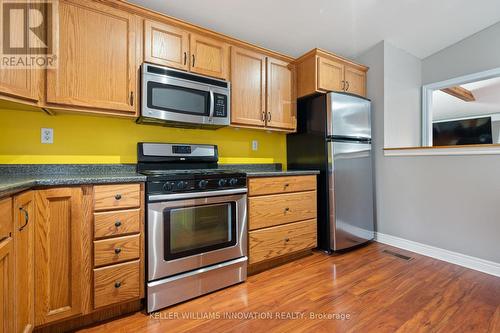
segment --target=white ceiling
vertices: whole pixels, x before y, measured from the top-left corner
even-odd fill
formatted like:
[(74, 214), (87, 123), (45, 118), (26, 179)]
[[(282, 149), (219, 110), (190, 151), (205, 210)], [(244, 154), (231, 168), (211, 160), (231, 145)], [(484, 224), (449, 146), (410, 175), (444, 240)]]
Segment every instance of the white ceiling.
[[(500, 78), (489, 79), (461, 85), (462, 87), (471, 91), (477, 101), (470, 102), (466, 102), (443, 92), (438, 90), (433, 92), (433, 104), (432, 106), (433, 120), (445, 120), (450, 119), (472, 117), (484, 115), (492, 115), (500, 113)], [(495, 116), (495, 119), (500, 117)]]
[(420, 58), (424, 58), (477, 32), (495, 23), (500, 21), (500, 0), (306, 0), (128, 0), (134, 3), (246, 41), (296, 57), (315, 47), (323, 48), (347, 57), (353, 58), (382, 40), (386, 40)]

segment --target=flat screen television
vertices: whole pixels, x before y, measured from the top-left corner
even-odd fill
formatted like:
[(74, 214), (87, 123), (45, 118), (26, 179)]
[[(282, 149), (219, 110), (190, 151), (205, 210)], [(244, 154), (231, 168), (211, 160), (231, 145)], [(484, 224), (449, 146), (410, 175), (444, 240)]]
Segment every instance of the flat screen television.
[(433, 146), (467, 145), (476, 144), (492, 144), (492, 128), (491, 117), (482, 117), (480, 118), (435, 122), (433, 124)]

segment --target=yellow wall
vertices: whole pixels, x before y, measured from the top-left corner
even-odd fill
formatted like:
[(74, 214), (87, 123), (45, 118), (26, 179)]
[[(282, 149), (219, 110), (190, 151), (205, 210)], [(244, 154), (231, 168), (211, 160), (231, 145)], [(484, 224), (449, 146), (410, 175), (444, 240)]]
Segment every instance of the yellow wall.
[[(157, 126), (135, 124), (134, 120), (104, 117), (68, 114), (47, 115), (41, 112), (15, 111), (0, 109), (0, 164), (85, 163), (135, 163), (137, 142), (145, 141), (151, 142), (198, 143), (217, 144), (219, 148), (219, 163), (282, 163), (286, 166), (286, 134), (255, 130), (225, 128), (214, 130), (203, 130), (181, 129)], [(54, 144), (40, 144), (41, 127), (54, 128)], [(259, 144), (258, 151), (251, 151), (251, 140), (258, 140)]]

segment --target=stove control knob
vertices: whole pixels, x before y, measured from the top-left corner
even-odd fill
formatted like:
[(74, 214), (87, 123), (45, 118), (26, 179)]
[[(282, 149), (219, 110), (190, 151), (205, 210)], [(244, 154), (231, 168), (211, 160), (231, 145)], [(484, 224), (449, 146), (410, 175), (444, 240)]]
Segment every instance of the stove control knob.
[(176, 188), (181, 190), (186, 188), (187, 186), (187, 182), (183, 181), (178, 181), (176, 185), (178, 187)]
[(229, 182), (230, 186), (234, 186), (238, 184), (238, 179), (235, 178), (231, 178)]
[(206, 188), (207, 184), (208, 186), (208, 181), (206, 180), (200, 180), (198, 184), (199, 188)]
[(166, 182), (163, 187), (164, 190), (168, 192), (172, 191), (174, 188), (175, 183), (167, 182)]
[(218, 183), (219, 187), (222, 187), (226, 186), (227, 182), (227, 180), (225, 179), (220, 179)]

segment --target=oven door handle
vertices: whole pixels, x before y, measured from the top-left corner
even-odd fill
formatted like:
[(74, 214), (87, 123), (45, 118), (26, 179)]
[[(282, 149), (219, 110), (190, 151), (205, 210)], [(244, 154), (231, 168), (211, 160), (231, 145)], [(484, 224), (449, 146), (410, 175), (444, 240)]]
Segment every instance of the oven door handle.
[(210, 106), (209, 115), (209, 119), (212, 119), (213, 117), (215, 105), (214, 91), (210, 90)]
[(247, 188), (239, 188), (235, 189), (231, 189), (214, 191), (199, 192), (183, 193), (168, 194), (156, 195), (148, 195), (148, 201), (152, 202), (153, 201), (160, 201), (171, 200), (186, 199), (201, 198), (219, 196), (239, 194), (243, 194), (247, 193)]

